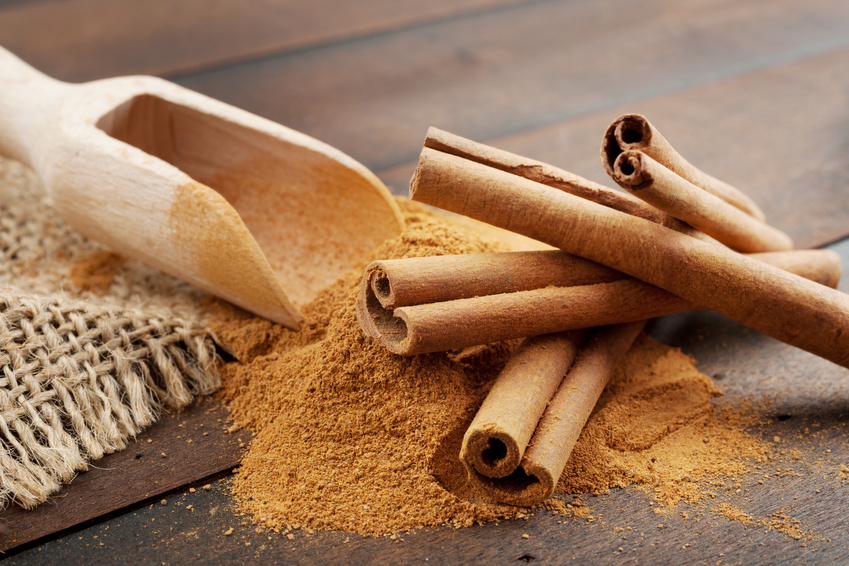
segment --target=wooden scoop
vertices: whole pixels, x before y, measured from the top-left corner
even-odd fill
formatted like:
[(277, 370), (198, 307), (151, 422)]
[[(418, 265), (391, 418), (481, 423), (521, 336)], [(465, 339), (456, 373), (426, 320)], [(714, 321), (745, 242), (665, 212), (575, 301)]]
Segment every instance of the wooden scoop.
[(297, 306), (309, 302), (317, 292), (357, 262), (377, 244), (400, 233), (403, 222), (398, 208), (385, 186), (373, 173), (344, 153), (306, 135), (163, 80), (151, 77), (122, 77), (75, 85), (48, 78), (0, 47), (0, 153), (33, 167), (47, 188), (60, 215), (83, 234), (280, 324), (297, 330), (301, 317)]

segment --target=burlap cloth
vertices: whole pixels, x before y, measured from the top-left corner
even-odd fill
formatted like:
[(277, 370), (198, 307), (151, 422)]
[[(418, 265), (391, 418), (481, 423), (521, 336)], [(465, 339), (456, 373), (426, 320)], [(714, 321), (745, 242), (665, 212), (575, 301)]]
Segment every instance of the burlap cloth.
[(194, 395), (212, 392), (221, 383), (215, 370), (215, 347), (199, 320), (198, 304), (203, 295), (184, 283), (135, 261), (121, 261), (108, 288), (92, 291), (69, 280), (71, 271), (94, 254), (103, 253), (104, 247), (79, 235), (53, 212), (50, 201), (33, 173), (18, 163), (0, 158), (0, 380), (0, 506), (12, 500), (28, 509), (44, 501), (91, 461), (123, 448), (143, 428), (154, 422), (163, 409), (178, 409), (188, 404)]

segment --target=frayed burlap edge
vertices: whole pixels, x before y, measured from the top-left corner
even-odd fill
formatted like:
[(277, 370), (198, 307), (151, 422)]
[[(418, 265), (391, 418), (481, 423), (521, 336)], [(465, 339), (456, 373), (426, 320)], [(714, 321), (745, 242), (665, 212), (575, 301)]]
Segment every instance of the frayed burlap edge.
[(137, 433), (157, 420), (162, 408), (179, 409), (192, 401), (194, 395), (210, 393), (220, 386), (214, 345), (208, 332), (193, 323), (163, 315), (97, 305), (56, 296), (30, 295), (9, 289), (0, 290), (0, 506), (11, 500), (28, 509), (40, 504), (94, 460), (125, 447)]

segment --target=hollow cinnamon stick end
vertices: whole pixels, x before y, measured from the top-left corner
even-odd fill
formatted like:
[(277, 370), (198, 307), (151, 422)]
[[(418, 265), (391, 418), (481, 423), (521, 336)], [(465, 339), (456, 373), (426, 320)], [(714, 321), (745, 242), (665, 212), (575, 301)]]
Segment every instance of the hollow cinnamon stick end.
[(608, 127), (602, 139), (602, 143), (600, 151), (601, 162), (607, 174), (614, 179), (613, 165), (617, 157), (621, 154), (622, 150), (615, 139), (615, 134), (616, 122), (612, 122)]
[(642, 152), (634, 150), (627, 150), (620, 153), (617, 157), (613, 165), (613, 170), (612, 177), (619, 185), (631, 191), (636, 191), (651, 185), (653, 178), (645, 162), (646, 156)]
[(621, 116), (614, 121), (615, 126), (614, 133), (617, 143), (623, 150), (636, 149), (642, 149), (650, 145), (653, 137), (653, 129), (651, 125), (645, 117), (639, 114), (626, 114)]
[[(387, 309), (392, 309), (396, 306), (396, 297), (391, 283), (391, 279), (384, 267), (383, 263), (379, 261), (375, 261), (368, 265), (364, 273), (362, 285), (369, 285), (371, 288), (371, 292), (383, 307)], [(361, 291), (361, 298), (363, 296)]]
[(608, 127), (603, 137), (600, 154), (603, 167), (610, 177), (614, 178), (614, 163), (622, 152), (631, 149), (638, 149), (644, 147), (650, 143), (652, 136), (652, 128), (647, 119), (639, 114), (624, 114), (615, 119)]
[(420, 352), (412, 351), (407, 329), (407, 323), (402, 317), (396, 316), (394, 311), (383, 307), (375, 294), (372, 283), (373, 270), (367, 269), (361, 281), (359, 296), (355, 309), (356, 315), (362, 330), (368, 337), (376, 339), (378, 343), (392, 352), (399, 355), (412, 355)]
[(461, 448), (460, 459), (471, 473), (477, 473), (490, 478), (500, 478), (508, 476), (518, 467), (523, 452), (517, 444), (515, 439), (495, 423), (473, 423), (464, 437)]
[(378, 301), (371, 291), (370, 280), (370, 271), (367, 269), (362, 279), (359, 295), (359, 299), (355, 308), (358, 321), (364, 333), (371, 338), (379, 338), (380, 334), (376, 327), (374, 318), (370, 315), (368, 305)]
[(524, 507), (530, 507), (542, 503), (553, 494), (558, 478), (553, 477), (550, 470), (534, 465), (531, 461), (521, 465), (508, 476), (500, 478), (491, 478), (467, 469), (469, 473), (469, 481), (480, 495), (488, 502)]

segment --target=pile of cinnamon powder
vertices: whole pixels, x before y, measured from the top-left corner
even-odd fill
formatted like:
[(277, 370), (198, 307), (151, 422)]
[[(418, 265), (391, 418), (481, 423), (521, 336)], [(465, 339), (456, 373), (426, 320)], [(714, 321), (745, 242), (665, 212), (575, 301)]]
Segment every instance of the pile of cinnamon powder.
[[(390, 353), (362, 334), (354, 310), (364, 263), (324, 290), (304, 311), (306, 319), (301, 332), (292, 332), (219, 303), (210, 325), (237, 360), (223, 366), (223, 395), (235, 421), (253, 431), (255, 437), (233, 480), (232, 488), (241, 508), (270, 529), (340, 529), (370, 536), (447, 523), (458, 526), (524, 515), (527, 510), (478, 502), (465, 484), (457, 455), (462, 434), (516, 344), (496, 344), (457, 352), (401, 357)], [(577, 444), (557, 490), (564, 493), (600, 492), (637, 483), (652, 492), (655, 499), (670, 504), (683, 500), (696, 503), (705, 492), (700, 482), (745, 472), (750, 459), (764, 458), (769, 448), (745, 430), (750, 423), (731, 410), (719, 411), (711, 400), (721, 394), (712, 381), (694, 368), (694, 359), (642, 336), (604, 394)], [(416, 203), (402, 203), (408, 230), (375, 251), (369, 260), (490, 251), (498, 247), (431, 215)]]
[[(236, 421), (256, 434), (232, 486), (242, 508), (270, 528), (333, 528), (373, 535), (444, 523), (460, 525), (524, 515), (525, 510), (479, 503), (466, 484), (457, 456), (463, 434), (494, 379), (516, 344), (499, 344), (450, 353), (401, 358), (390, 354), (363, 336), (352, 310), (364, 264), (318, 295), (308, 307), (303, 331), (295, 333), (216, 301), (212, 314), (215, 331), (239, 361), (225, 365), (223, 394)], [(734, 489), (748, 465), (765, 458), (770, 448), (745, 432), (757, 410), (734, 411), (711, 401), (720, 393), (710, 379), (695, 370), (693, 359), (643, 336), (605, 392), (578, 443), (558, 487), (560, 492), (581, 495), (634, 484), (661, 503), (698, 502), (716, 485)], [(160, 307), (192, 319), (205, 301), (200, 291), (154, 269), (104, 250), (55, 218), (46, 195), (31, 172), (18, 163), (0, 159), (0, 188), (3, 194), (0, 245), (7, 254), (0, 268), (0, 282), (44, 294), (60, 290), (69, 296), (109, 301), (120, 306)], [(480, 229), (438, 219), (416, 204), (402, 201), (408, 230), (371, 254), (376, 259), (496, 250), (504, 235), (484, 241)], [(752, 517), (725, 503), (712, 509), (717, 515), (749, 524), (763, 524), (797, 538), (801, 531), (793, 520), (782, 516)], [(591, 510), (576, 498), (567, 503), (558, 496), (545, 504), (561, 514), (591, 519)], [(849, 467), (839, 467), (839, 478), (848, 482)]]

